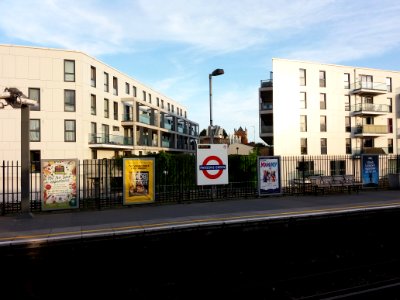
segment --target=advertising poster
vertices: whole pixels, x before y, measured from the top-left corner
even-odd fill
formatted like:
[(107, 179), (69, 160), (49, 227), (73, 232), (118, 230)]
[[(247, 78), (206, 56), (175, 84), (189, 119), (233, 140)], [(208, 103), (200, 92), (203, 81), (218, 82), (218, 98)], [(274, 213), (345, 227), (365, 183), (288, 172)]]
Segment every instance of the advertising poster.
[(228, 146), (225, 144), (198, 144), (197, 147), (196, 165), (196, 169), (197, 185), (212, 185), (227, 184), (229, 183), (228, 168)]
[(379, 156), (377, 155), (362, 155), (361, 158), (362, 168), (361, 166), (362, 174), (362, 179), (363, 187), (378, 187), (379, 179)]
[(142, 203), (155, 202), (155, 175), (154, 177), (155, 169), (154, 158), (124, 158), (123, 163), (123, 202), (125, 205)]
[(42, 210), (51, 210), (66, 209), (79, 208), (78, 183), (77, 178), (79, 178), (79, 161), (76, 159), (61, 159), (59, 160), (41, 160), (41, 179), (42, 187), (41, 185), (42, 197)]
[(265, 195), (272, 195), (281, 194), (280, 164), (280, 157), (274, 156), (269, 157), (258, 157), (258, 188), (260, 196)]

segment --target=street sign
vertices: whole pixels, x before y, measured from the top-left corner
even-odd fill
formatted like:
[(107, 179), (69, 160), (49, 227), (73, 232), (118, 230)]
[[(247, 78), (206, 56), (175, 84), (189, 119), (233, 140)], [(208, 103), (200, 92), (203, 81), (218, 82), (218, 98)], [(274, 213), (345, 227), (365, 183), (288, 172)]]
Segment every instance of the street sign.
[(197, 176), (197, 185), (209, 185), (228, 184), (229, 180), (228, 171), (228, 153), (226, 144), (198, 144), (197, 147), (196, 172)]

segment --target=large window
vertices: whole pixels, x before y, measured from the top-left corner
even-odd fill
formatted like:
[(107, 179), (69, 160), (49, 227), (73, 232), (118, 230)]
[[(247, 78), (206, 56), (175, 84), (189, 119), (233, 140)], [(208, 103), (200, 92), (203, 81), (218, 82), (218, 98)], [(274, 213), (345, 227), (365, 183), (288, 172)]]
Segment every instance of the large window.
[(104, 90), (105, 92), (109, 92), (109, 74), (105, 72), (104, 73)]
[(345, 175), (346, 173), (346, 164), (344, 160), (338, 160), (336, 161), (330, 161), (330, 174), (331, 176), (338, 175)]
[(326, 72), (324, 71), (319, 71), (319, 86), (322, 87), (326, 87)]
[(75, 103), (75, 90), (64, 90), (64, 111), (69, 112), (73, 112), (76, 110)]
[(308, 151), (307, 146), (307, 138), (301, 138), (300, 142), (301, 152), (302, 155), (306, 155)]
[(345, 132), (349, 132), (350, 134), (351, 130), (351, 117), (349, 116), (345, 116)]
[(320, 93), (320, 108), (321, 110), (325, 110), (326, 108), (326, 94), (324, 93)]
[(30, 129), (29, 134), (30, 138), (30, 142), (40, 142), (40, 119), (31, 119), (30, 122)]
[(38, 101), (37, 102), (36, 104), (30, 107), (30, 110), (33, 111), (39, 111), (40, 109), (40, 89), (38, 88), (29, 88), (28, 91), (28, 98), (34, 100)]
[(92, 115), (96, 115), (97, 114), (97, 110), (96, 95), (92, 94), (91, 94), (91, 113)]
[(320, 116), (320, 131), (322, 132), (326, 132), (327, 130), (327, 122), (326, 118), (328, 117), (325, 116)]
[(300, 92), (300, 108), (302, 109), (306, 109), (307, 107), (307, 103), (306, 92)]
[(64, 120), (64, 141), (67, 142), (76, 142), (76, 121), (74, 120)]
[(114, 100), (113, 104), (114, 116), (114, 120), (118, 120), (118, 102), (115, 102)]
[(64, 81), (69, 82), (74, 82), (75, 80), (75, 61), (73, 60), (64, 60)]
[(105, 118), (109, 118), (109, 101), (108, 99), (104, 99), (104, 116)]
[(300, 82), (300, 86), (305, 86), (306, 84), (306, 70), (304, 69), (299, 69), (299, 76)]
[(96, 87), (96, 68), (93, 66), (91, 66), (91, 85), (92, 87)]
[(115, 77), (113, 77), (113, 95), (116, 95), (117, 97), (118, 93), (118, 79)]
[(350, 89), (350, 74), (348, 73), (344, 73), (344, 88), (346, 89)]
[(347, 138), (345, 139), (346, 147), (346, 154), (352, 154), (351, 145), (351, 138)]

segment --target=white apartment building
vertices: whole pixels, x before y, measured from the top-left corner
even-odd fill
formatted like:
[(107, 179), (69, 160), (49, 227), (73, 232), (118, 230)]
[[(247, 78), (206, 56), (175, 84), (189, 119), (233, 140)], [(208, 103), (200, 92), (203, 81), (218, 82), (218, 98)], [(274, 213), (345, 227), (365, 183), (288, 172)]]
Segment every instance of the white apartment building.
[[(76, 51), (7, 45), (0, 45), (0, 87), (2, 91), (7, 87), (19, 88), (28, 98), (38, 100), (38, 105), (30, 108), (30, 138), (31, 160), (73, 158), (83, 159), (102, 158), (110, 158), (117, 155), (132, 154), (138, 155), (161, 151), (195, 153), (195, 144), (198, 138), (198, 124), (188, 119), (186, 107), (117, 70), (84, 53)], [(21, 111), (7, 106), (0, 110), (0, 160), (19, 160), (21, 147), (20, 135), (21, 125)]]
[(365, 153), (399, 154), (399, 127), (400, 105), (399, 101), (400, 85), (400, 72), (365, 68), (280, 59), (273, 58), (272, 63), (272, 70), (269, 80), (262, 80), (259, 90), (259, 105), (260, 137), (273, 148), (274, 155), (340, 155), (348, 154), (357, 155)]

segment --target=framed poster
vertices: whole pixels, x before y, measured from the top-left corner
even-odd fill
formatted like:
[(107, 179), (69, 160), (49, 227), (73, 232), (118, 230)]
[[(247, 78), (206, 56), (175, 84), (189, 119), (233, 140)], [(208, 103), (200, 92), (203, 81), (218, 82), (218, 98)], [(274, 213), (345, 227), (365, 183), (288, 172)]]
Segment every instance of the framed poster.
[(361, 156), (361, 160), (362, 166), (361, 165), (362, 179), (363, 187), (378, 187), (379, 181), (379, 155), (365, 155), (365, 154)]
[(281, 186), (280, 163), (280, 156), (269, 156), (267, 157), (258, 157), (257, 161), (258, 163), (258, 192), (260, 196), (265, 195), (272, 195), (281, 194)]
[(41, 162), (41, 176), (42, 206), (42, 210), (53, 210), (64, 209), (79, 208), (79, 190), (78, 186), (79, 170), (79, 161), (76, 159), (43, 159)]
[(123, 202), (125, 205), (155, 202), (155, 160), (152, 156), (151, 158), (123, 158)]

